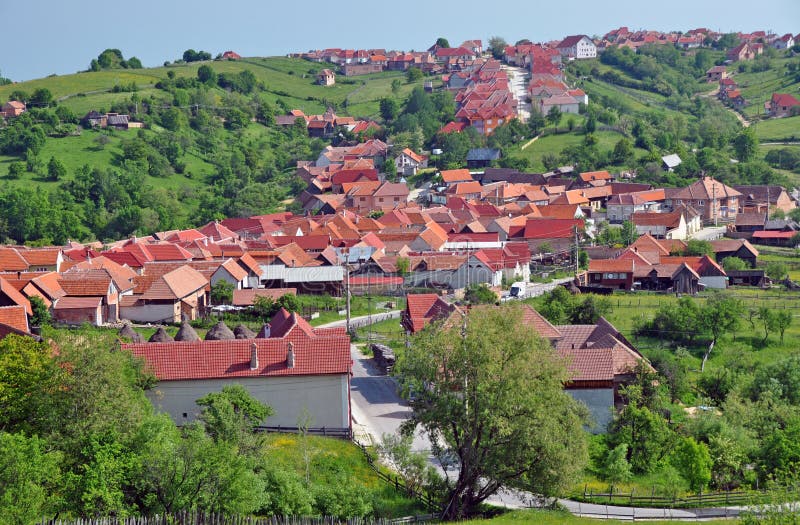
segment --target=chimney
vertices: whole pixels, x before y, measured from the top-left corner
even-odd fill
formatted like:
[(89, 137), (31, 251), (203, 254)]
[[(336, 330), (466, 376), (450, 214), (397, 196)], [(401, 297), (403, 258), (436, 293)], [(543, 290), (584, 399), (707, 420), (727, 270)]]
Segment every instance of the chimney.
[(251, 349), (250, 370), (257, 370), (259, 367), (257, 351), (257, 346), (254, 341), (251, 345)]
[(293, 349), (293, 343), (289, 342), (288, 345), (287, 358), (286, 360), (287, 364), (287, 368), (294, 368), (295, 361), (295, 357)]

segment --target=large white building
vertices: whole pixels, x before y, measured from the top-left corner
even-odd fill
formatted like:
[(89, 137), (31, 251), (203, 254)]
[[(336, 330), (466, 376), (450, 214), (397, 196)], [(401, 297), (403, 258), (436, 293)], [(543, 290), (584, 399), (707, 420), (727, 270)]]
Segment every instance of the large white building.
[(574, 35), (567, 37), (559, 43), (556, 47), (562, 57), (569, 59), (582, 59), (595, 58), (597, 55), (597, 48), (592, 40), (587, 35)]
[(195, 401), (209, 393), (221, 391), (223, 387), (236, 384), (243, 386), (252, 396), (270, 406), (275, 413), (266, 420), (266, 426), (297, 427), (299, 418), (307, 412), (311, 417), (310, 428), (327, 428), (330, 432), (349, 432), (351, 428), (350, 399), (350, 373), (351, 369), (350, 340), (343, 328), (322, 329), (314, 328), (296, 314), (280, 310), (262, 330), (258, 338), (233, 340), (123, 344), (121, 349), (131, 351), (134, 356), (144, 359), (146, 367), (159, 381), (147, 394), (156, 409), (168, 413), (178, 425), (196, 420), (201, 410)]

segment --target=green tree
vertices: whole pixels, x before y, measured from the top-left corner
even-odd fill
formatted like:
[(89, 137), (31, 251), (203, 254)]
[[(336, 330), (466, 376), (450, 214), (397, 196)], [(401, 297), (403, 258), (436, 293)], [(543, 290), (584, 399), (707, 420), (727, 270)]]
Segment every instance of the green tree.
[(384, 98), (380, 100), (380, 111), (382, 118), (386, 121), (391, 121), (398, 117), (399, 111), (399, 105), (396, 99), (392, 98)]
[(277, 308), (273, 299), (269, 297), (259, 296), (255, 296), (253, 308), (255, 312), (258, 317), (263, 318), (271, 317), (275, 312)]
[(431, 439), (433, 453), (444, 465), (453, 463), (447, 458), (455, 458), (460, 466), (458, 478), (448, 480), (444, 517), (448, 519), (461, 519), (474, 513), (478, 506), (501, 487), (517, 488), (548, 496), (559, 492), (583, 467), (586, 457), (586, 446), (582, 425), (587, 415), (572, 398), (563, 391), (562, 384), (568, 377), (565, 367), (533, 327), (522, 323), (522, 306), (508, 305), (504, 307), (474, 307), (461, 322), (433, 326), (416, 336), (411, 347), (400, 355), (395, 369), (419, 395), (412, 403), (413, 416), (402, 428), (407, 435), (419, 425)]
[(441, 48), (450, 48), (450, 45), (447, 39), (443, 37), (438, 37), (435, 43), (435, 45)]
[(212, 85), (216, 85), (218, 76), (212, 67), (207, 64), (203, 64), (198, 68), (197, 73), (197, 77), (199, 81), (205, 84)]
[(713, 258), (714, 252), (713, 247), (709, 241), (695, 239), (691, 239), (687, 242), (687, 246), (685, 250), (685, 254), (689, 256), (700, 256), (707, 255)]
[(754, 131), (750, 128), (744, 128), (736, 137), (733, 144), (737, 157), (740, 162), (746, 162), (754, 159), (758, 151), (759, 143)]
[(8, 164), (8, 178), (13, 179), (18, 179), (24, 174), (26, 170), (26, 164), (20, 161), (15, 161)]
[(45, 88), (39, 88), (34, 91), (29, 100), (28, 104), (38, 107), (46, 107), (50, 106), (53, 102), (53, 96), (49, 89)]
[(744, 270), (748, 268), (748, 264), (742, 259), (734, 256), (730, 256), (723, 259), (722, 263), (723, 269), (727, 272)]
[(622, 227), (620, 230), (620, 240), (623, 245), (627, 246), (633, 243), (638, 237), (638, 232), (634, 223), (628, 220), (623, 222)]
[(711, 332), (712, 336), (712, 340), (703, 358), (701, 366), (701, 371), (703, 371), (707, 358), (721, 335), (725, 333), (734, 332), (739, 325), (740, 320), (744, 312), (744, 306), (742, 302), (736, 298), (718, 293), (713, 293), (707, 300), (705, 304), (701, 307), (699, 323), (699, 327), (705, 331)]
[(505, 53), (505, 49), (508, 45), (504, 38), (497, 36), (492, 36), (488, 42), (490, 51), (494, 59), (499, 60), (503, 58)]
[(57, 510), (57, 495), (61, 486), (60, 464), (63, 456), (52, 448), (48, 442), (35, 436), (27, 437), (22, 434), (11, 434), (0, 431), (0, 522), (17, 525), (37, 523), (45, 516), (49, 516)]
[(418, 81), (423, 78), (423, 74), (422, 70), (416, 67), (410, 67), (406, 72), (406, 82), (410, 84)]
[(544, 128), (546, 124), (546, 120), (544, 115), (535, 107), (531, 109), (531, 114), (528, 120), (528, 126), (530, 130), (534, 135), (538, 135), (540, 131)]
[(702, 491), (708, 484), (711, 479), (713, 463), (708, 448), (705, 443), (699, 443), (689, 436), (681, 440), (676, 449), (673, 455), (672, 461), (675, 467), (689, 483), (690, 489), (696, 492)]
[(32, 295), (29, 299), (32, 311), (31, 322), (31, 326), (42, 326), (49, 325), (51, 320), (51, 315), (48, 307), (40, 297)]
[(558, 132), (557, 127), (562, 117), (562, 113), (559, 107), (555, 105), (552, 105), (545, 118), (548, 123), (554, 127), (556, 133)]
[(764, 331), (764, 337), (762, 341), (762, 344), (767, 342), (770, 330), (771, 331), (776, 328), (776, 318), (775, 314), (771, 309), (766, 306), (760, 306), (758, 309), (758, 319), (759, 319)]
[(602, 466), (602, 474), (604, 479), (610, 482), (613, 490), (614, 484), (628, 481), (632, 477), (631, 466), (627, 459), (628, 444), (622, 443), (608, 451)]
[(62, 162), (54, 157), (51, 157), (48, 163), (48, 179), (52, 181), (56, 181), (61, 180), (66, 176), (66, 169)]
[(256, 399), (241, 385), (231, 385), (223, 387), (222, 391), (210, 393), (197, 400), (198, 406), (202, 407), (200, 418), (204, 425), (206, 432), (216, 441), (225, 441), (236, 445), (240, 447), (245, 443), (246, 437), (252, 433), (255, 427), (262, 425), (268, 417), (274, 414), (272, 408)]
[(471, 304), (494, 304), (497, 300), (497, 294), (493, 291), (485, 284), (470, 284), (465, 291), (464, 299)]
[(571, 324), (595, 324), (599, 318), (608, 315), (611, 311), (611, 301), (606, 297), (599, 296), (592, 294), (588, 294), (581, 300), (575, 303), (569, 315)]
[(774, 281), (779, 281), (783, 279), (788, 274), (787, 266), (783, 263), (779, 261), (771, 261), (767, 263), (765, 269), (765, 273), (768, 277)]
[(622, 138), (616, 143), (612, 154), (612, 158), (615, 164), (619, 165), (623, 165), (631, 161), (634, 155), (633, 145), (630, 140), (626, 138)]
[(302, 306), (297, 296), (293, 294), (285, 294), (278, 299), (276, 303), (279, 308), (283, 308), (290, 312), (297, 312), (301, 310)]
[(784, 334), (787, 328), (792, 324), (793, 316), (791, 312), (787, 310), (781, 310), (774, 313), (775, 320), (775, 326), (779, 332), (780, 336), (780, 343), (783, 344), (784, 340)]
[(234, 285), (223, 279), (221, 279), (211, 286), (210, 297), (212, 303), (217, 305), (224, 304), (229, 304), (232, 302), (233, 298)]
[(627, 458), (631, 465), (632, 470), (637, 473), (651, 472), (656, 469), (658, 464), (666, 457), (670, 450), (674, 435), (665, 419), (660, 413), (660, 403), (647, 402), (647, 396), (643, 396), (643, 385), (632, 385), (622, 388), (622, 393), (627, 399), (628, 403), (616, 416), (610, 426), (609, 443), (615, 447), (623, 443), (628, 445), (628, 453)]
[(42, 407), (49, 403), (50, 398), (58, 388), (59, 369), (55, 366), (50, 354), (50, 347), (44, 343), (39, 343), (32, 339), (11, 334), (0, 340), (0, 405), (3, 409), (0, 413), (0, 430), (36, 430), (41, 423)]
[(401, 257), (403, 256), (397, 258), (396, 263), (397, 272), (401, 275), (405, 275), (409, 273), (410, 267), (410, 261), (408, 257)]
[(389, 158), (384, 161), (383, 168), (382, 172), (386, 175), (386, 179), (390, 181), (395, 181), (397, 177), (397, 169), (395, 163), (393, 159)]

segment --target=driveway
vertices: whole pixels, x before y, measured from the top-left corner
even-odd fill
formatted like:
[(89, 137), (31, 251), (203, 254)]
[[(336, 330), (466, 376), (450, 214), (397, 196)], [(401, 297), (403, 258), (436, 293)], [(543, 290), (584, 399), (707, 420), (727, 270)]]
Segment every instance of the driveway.
[(500, 69), (505, 70), (509, 78), (509, 87), (514, 97), (518, 102), (518, 117), (521, 122), (526, 123), (530, 117), (531, 111), (531, 103), (526, 101), (528, 97), (527, 88), (529, 75), (527, 69), (506, 65), (502, 65)]

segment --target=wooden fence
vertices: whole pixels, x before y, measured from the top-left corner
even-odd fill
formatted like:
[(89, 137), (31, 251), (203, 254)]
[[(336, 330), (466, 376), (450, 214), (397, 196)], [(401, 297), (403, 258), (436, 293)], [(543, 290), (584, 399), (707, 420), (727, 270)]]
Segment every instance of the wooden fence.
[(59, 519), (52, 520), (42, 519), (38, 525), (390, 525), (427, 522), (437, 517), (430, 515), (412, 516), (394, 519), (380, 518), (362, 518), (310, 517), (277, 516), (269, 517), (235, 516), (227, 516), (223, 514), (188, 511), (161, 515), (128, 517), (83, 518), (63, 520)]
[(426, 508), (437, 516), (441, 514), (442, 510), (441, 506), (434, 496), (427, 492), (420, 492), (408, 486), (403, 479), (396, 475), (388, 475), (381, 470), (375, 463), (373, 456), (365, 445), (364, 445), (353, 439), (354, 443), (361, 449), (364, 454), (369, 466), (381, 480), (395, 487), (396, 490), (404, 493), (416, 499), (426, 507)]
[(766, 492), (740, 491), (728, 491), (701, 493), (695, 495), (679, 496), (675, 494), (671, 496), (655, 495), (655, 488), (650, 494), (633, 492), (627, 493), (612, 490), (611, 492), (596, 492), (585, 487), (582, 496), (574, 498), (582, 502), (589, 503), (636, 507), (677, 508), (725, 507), (732, 505), (748, 505), (757, 503), (764, 498)]
[(304, 432), (311, 435), (330, 437), (338, 438), (348, 440), (352, 439), (352, 432), (350, 428), (341, 428), (315, 427), (302, 429), (298, 427), (276, 426), (258, 426), (253, 429), (257, 432), (280, 433), (300, 433)]

